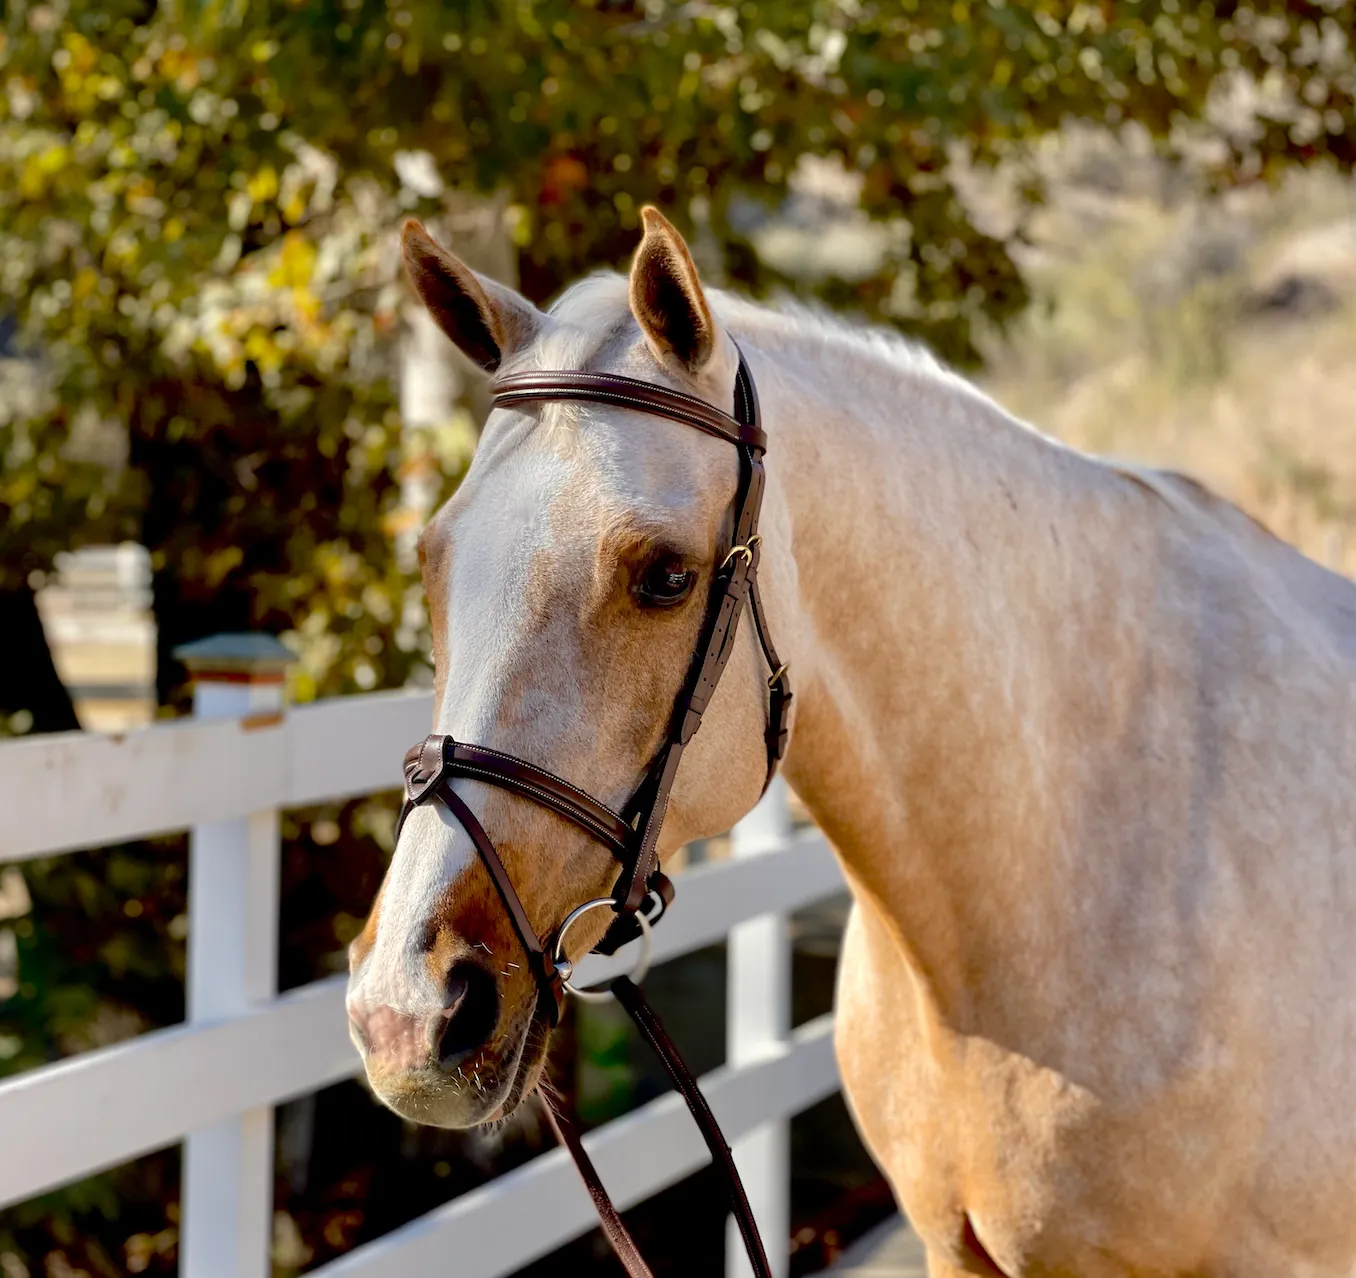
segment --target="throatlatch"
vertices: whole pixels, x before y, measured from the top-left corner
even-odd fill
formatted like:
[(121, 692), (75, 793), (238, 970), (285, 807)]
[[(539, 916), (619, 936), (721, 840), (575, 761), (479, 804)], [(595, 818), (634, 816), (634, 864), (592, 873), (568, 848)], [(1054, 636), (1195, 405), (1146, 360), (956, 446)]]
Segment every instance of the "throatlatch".
[[(510, 375), (494, 382), (494, 407), (511, 407), (537, 402), (570, 400), (610, 404), (668, 418), (729, 442), (738, 449), (739, 477), (734, 503), (733, 542), (714, 575), (703, 631), (673, 711), (664, 742), (620, 814), (553, 773), (503, 752), (434, 734), (409, 751), (404, 762), (406, 795), (396, 832), (416, 805), (440, 802), (465, 829), (487, 869), (525, 951), (539, 991), (539, 1006), (552, 1025), (558, 1022), (572, 970), (563, 953), (564, 932), (582, 910), (605, 902), (586, 902), (563, 919), (545, 943), (538, 938), (488, 833), (450, 784), (458, 775), (501, 787), (548, 808), (607, 847), (622, 867), (609, 903), (616, 917), (594, 951), (608, 955), (649, 930), (673, 901), (673, 885), (659, 867), (656, 845), (685, 746), (693, 737), (731, 655), (744, 603), (750, 603), (757, 637), (769, 670), (766, 789), (787, 749), (792, 693), (787, 668), (774, 649), (758, 589), (761, 540), (757, 525), (766, 481), (762, 458), (766, 449), (755, 385), (741, 353), (736, 379), (733, 417), (696, 397), (633, 378), (574, 371), (542, 371)], [(693, 1078), (635, 983), (623, 976), (610, 987), (659, 1056), (689, 1106), (720, 1170), (755, 1273), (764, 1278), (771, 1273), (728, 1147)], [(611, 1243), (632, 1278), (651, 1277), (569, 1122), (552, 1114), (553, 1124), (584, 1178)]]

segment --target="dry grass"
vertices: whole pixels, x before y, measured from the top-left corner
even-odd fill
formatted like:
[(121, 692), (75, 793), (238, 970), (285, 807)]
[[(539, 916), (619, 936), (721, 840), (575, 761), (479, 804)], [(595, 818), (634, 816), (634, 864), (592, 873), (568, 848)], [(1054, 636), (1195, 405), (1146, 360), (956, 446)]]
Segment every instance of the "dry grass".
[(1313, 558), (1356, 577), (1356, 182), (1323, 173), (1298, 176), (1279, 191), (1238, 192), (1212, 201), (1171, 189), (1175, 182), (1145, 156), (1113, 151), (1107, 164), (1089, 165), (1087, 154), (1052, 158), (1067, 170), (1050, 205), (1035, 220), (1028, 267), (1042, 299), (1011, 334), (990, 345), (988, 387), (1002, 403), (1047, 431), (1089, 451), (1185, 470), (1237, 502)]

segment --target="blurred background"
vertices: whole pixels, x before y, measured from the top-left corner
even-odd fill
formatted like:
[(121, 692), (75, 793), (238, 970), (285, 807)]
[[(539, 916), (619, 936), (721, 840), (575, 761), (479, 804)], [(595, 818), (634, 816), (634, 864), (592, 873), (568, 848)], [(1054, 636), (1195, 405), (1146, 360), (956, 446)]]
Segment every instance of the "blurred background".
[[(642, 203), (655, 202), (688, 234), (706, 281), (762, 297), (797, 296), (915, 335), (1041, 428), (1085, 449), (1189, 469), (1329, 567), (1356, 572), (1356, 12), (1347, 0), (761, 0), (677, 4), (666, 0), (177, 0), (4, 0), (0, 28), (0, 735), (125, 728), (186, 712), (189, 693), (174, 647), (224, 630), (274, 632), (299, 656), (288, 693), (296, 701), (430, 681), (429, 634), (411, 549), (419, 525), (465, 473), (485, 408), (483, 387), (415, 307), (396, 270), (399, 220), (416, 213), (466, 260), (542, 304), (583, 271), (627, 265)], [(181, 836), (0, 867), (0, 1077), (184, 1019), (186, 844)], [(549, 1145), (531, 1119), (488, 1137), (405, 1126), (352, 1082), (279, 1108), (273, 1258), (277, 1275), (303, 1273)], [(179, 1159), (176, 1148), (0, 1213), (2, 1278), (176, 1271)], [(285, 814), (280, 987), (341, 970), (391, 849), (395, 797)], [(812, 1273), (891, 1208), (836, 1099), (798, 1119), (793, 1130), (793, 1273)], [(556, 1080), (592, 1124), (660, 1091), (656, 1070), (615, 1014), (593, 1008), (565, 1026)], [(714, 948), (657, 972), (654, 999), (698, 1069), (722, 1059), (724, 951)], [(705, 1176), (696, 1176), (634, 1213), (642, 1243), (658, 1228), (666, 1274), (717, 1271), (724, 1226)], [(796, 1020), (828, 1009), (842, 903), (796, 918)], [(612, 1270), (592, 1238), (531, 1268), (536, 1276)], [(663, 1225), (690, 1211), (681, 1241)]]

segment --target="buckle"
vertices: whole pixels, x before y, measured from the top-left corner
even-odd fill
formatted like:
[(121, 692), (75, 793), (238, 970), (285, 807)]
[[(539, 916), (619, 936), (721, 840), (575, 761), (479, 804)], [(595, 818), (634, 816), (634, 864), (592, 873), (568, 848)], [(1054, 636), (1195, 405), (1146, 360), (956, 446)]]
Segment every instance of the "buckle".
[(735, 558), (743, 556), (746, 568), (753, 566), (757, 548), (762, 539), (761, 534), (756, 533), (749, 537), (746, 544), (734, 546), (729, 552), (720, 566), (720, 571), (724, 571)]

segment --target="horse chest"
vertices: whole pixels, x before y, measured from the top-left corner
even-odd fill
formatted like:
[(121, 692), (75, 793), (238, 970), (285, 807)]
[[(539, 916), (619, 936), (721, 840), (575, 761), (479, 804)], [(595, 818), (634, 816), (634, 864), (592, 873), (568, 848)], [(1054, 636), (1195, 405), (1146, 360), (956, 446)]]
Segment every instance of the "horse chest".
[[(908, 981), (886, 976), (868, 959), (856, 910), (845, 937), (839, 983), (837, 1048), (845, 1089), (860, 1132), (931, 1253), (959, 1266), (976, 1260), (975, 1235), (1009, 1275), (1021, 1273), (1048, 1234), (1056, 1200), (1055, 1139), (1062, 1124), (1078, 1114), (1079, 1099), (1053, 1078), (1027, 1077), (1001, 1062), (990, 1062), (987, 1082), (977, 1077), (973, 1060), (957, 1066), (934, 1041)], [(1004, 1071), (1005, 1081), (999, 1086), (995, 1067)]]
[[(930, 1023), (906, 968), (883, 966), (856, 909), (845, 937), (838, 995), (838, 1052), (844, 1083), (859, 1129), (931, 1253), (944, 1266), (1008, 1275), (1077, 1274), (1084, 1276), (1290, 1273), (1347, 1274), (1345, 1267), (1314, 1267), (1273, 1232), (1275, 1225), (1229, 1195), (1240, 1179), (1235, 1152), (1214, 1138), (1228, 1127), (1221, 1109), (1181, 1107), (1179, 1098), (1117, 1115), (1100, 1099), (1056, 1072), (985, 1039), (949, 1036)], [(1189, 1162), (1169, 1154), (1185, 1148), (1196, 1152)]]

